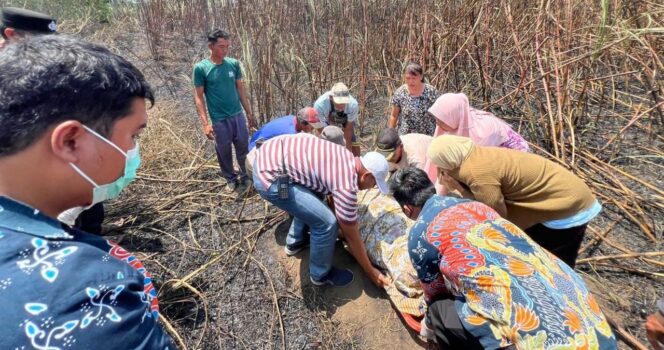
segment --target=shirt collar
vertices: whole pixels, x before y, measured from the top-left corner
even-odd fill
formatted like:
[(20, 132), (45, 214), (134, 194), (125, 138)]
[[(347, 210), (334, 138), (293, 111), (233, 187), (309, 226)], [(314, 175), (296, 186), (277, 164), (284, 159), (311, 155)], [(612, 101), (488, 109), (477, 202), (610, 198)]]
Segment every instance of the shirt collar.
[(74, 237), (63, 228), (63, 224), (41, 213), (40, 211), (29, 206), (4, 196), (0, 196), (0, 229), (5, 229), (28, 234), (45, 238), (64, 238), (69, 239)]
[(443, 196), (435, 194), (425, 202), (422, 211), (431, 207), (435, 207), (439, 211), (443, 210), (458, 204), (471, 201), (470, 199), (453, 197), (454, 196)]
[(441, 196), (435, 194), (432, 196), (426, 201), (421, 210), (421, 212), (423, 212), (431, 206), (435, 206), (438, 202), (438, 201)]

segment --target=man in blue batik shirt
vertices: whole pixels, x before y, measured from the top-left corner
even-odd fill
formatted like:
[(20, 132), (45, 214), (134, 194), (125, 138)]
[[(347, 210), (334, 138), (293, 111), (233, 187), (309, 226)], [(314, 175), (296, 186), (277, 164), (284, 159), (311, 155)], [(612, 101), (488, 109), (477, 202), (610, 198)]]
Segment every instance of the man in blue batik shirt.
[(137, 258), (114, 243), (63, 225), (55, 219), (61, 211), (78, 206), (89, 206), (114, 197), (133, 179), (140, 161), (136, 139), (147, 124), (146, 101), (154, 102), (152, 91), (141, 73), (126, 60), (99, 46), (63, 36), (44, 36), (25, 39), (10, 45), (0, 53), (0, 184), (0, 303), (3, 307), (0, 325), (0, 349), (166, 349), (175, 347), (158, 322), (158, 303), (150, 275)]

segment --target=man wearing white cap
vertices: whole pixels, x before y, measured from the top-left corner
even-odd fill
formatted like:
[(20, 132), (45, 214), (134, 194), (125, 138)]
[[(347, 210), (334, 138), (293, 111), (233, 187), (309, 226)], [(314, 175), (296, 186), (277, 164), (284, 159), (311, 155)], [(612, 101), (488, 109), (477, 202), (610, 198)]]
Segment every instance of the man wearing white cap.
[[(315, 285), (347, 286), (354, 280), (351, 270), (332, 267), (333, 255), (338, 228), (340, 228), (353, 256), (366, 273), (377, 286), (388, 284), (387, 278), (371, 264), (359, 232), (357, 220), (357, 192), (362, 189), (368, 189), (377, 186), (384, 193), (388, 192), (386, 180), (389, 165), (383, 156), (375, 152), (370, 152), (362, 157), (356, 157), (342, 146), (314, 137), (299, 137), (295, 135), (288, 135), (269, 140), (258, 149), (253, 171), (254, 185), (261, 197), (294, 216), (287, 238), (285, 250), (288, 256), (296, 254), (310, 244), (310, 258), (309, 269), (311, 282)], [(327, 195), (331, 195), (334, 206), (334, 213), (322, 199)], [(310, 228), (310, 240), (304, 232), (306, 226)]]
[(334, 125), (343, 129), (347, 148), (352, 151), (355, 156), (359, 156), (360, 152), (359, 143), (356, 142), (356, 137), (354, 133), (354, 124), (358, 117), (359, 113), (359, 106), (357, 100), (350, 95), (348, 87), (343, 83), (339, 82), (334, 85), (331, 90), (326, 92), (317, 99), (314, 105), (320, 119), (326, 125)]

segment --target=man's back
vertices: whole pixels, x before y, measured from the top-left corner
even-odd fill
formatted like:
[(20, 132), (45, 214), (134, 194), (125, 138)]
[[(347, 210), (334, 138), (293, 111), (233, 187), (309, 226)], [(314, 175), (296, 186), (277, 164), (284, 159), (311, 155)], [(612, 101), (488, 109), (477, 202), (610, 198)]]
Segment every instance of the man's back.
[(321, 194), (331, 194), (334, 202), (337, 216), (339, 220), (349, 223), (355, 223), (357, 218), (357, 194), (358, 188), (356, 168), (356, 160), (352, 153), (342, 146), (315, 137), (299, 134), (274, 138), (265, 143), (257, 152), (254, 172), (265, 188), (269, 188), (285, 169), (291, 181)]
[(427, 160), (426, 153), (429, 145), (433, 139), (433, 136), (415, 133), (410, 133), (400, 137), (404, 147), (404, 153), (401, 158), (399, 164), (402, 167), (410, 166), (424, 169)]
[(575, 337), (593, 340), (596, 349), (616, 349), (615, 338), (597, 302), (574, 270), (531, 240), (526, 234), (489, 207), (479, 202), (451, 197), (433, 196), (424, 205), (416, 222), (409, 233), (409, 253), (425, 292), (430, 302), (450, 294), (455, 297), (454, 307), (465, 329), (487, 348), (502, 348), (512, 343), (518, 348), (553, 349), (562, 346), (577, 348)]
[(287, 115), (273, 120), (264, 125), (258, 130), (253, 134), (249, 144), (249, 149), (250, 151), (255, 148), (257, 140), (262, 139), (266, 141), (277, 136), (292, 134), (296, 134), (297, 132), (295, 125), (295, 116), (291, 115)]

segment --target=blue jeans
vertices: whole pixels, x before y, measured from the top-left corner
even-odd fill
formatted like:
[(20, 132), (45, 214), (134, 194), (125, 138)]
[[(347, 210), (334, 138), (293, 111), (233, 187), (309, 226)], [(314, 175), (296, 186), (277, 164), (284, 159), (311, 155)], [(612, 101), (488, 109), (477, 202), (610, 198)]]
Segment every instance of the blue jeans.
[(288, 233), (286, 243), (290, 245), (305, 240), (305, 226), (309, 227), (311, 232), (309, 272), (311, 277), (316, 280), (320, 280), (325, 277), (331, 268), (337, 235), (338, 226), (336, 218), (330, 209), (314, 192), (299, 184), (293, 183), (289, 184), (289, 198), (285, 200), (279, 199), (278, 192), (278, 185), (276, 180), (267, 190), (254, 173), (254, 185), (261, 197), (294, 217)]
[(239, 177), (243, 180), (247, 177), (245, 166), (245, 159), (248, 152), (248, 145), (249, 139), (248, 130), (246, 124), (246, 119), (243, 112), (237, 114), (213, 123), (213, 127), (215, 134), (215, 148), (222, 175), (228, 182), (234, 182), (239, 175), (234, 172), (232, 154), (232, 147), (235, 147), (236, 158), (240, 169)]

